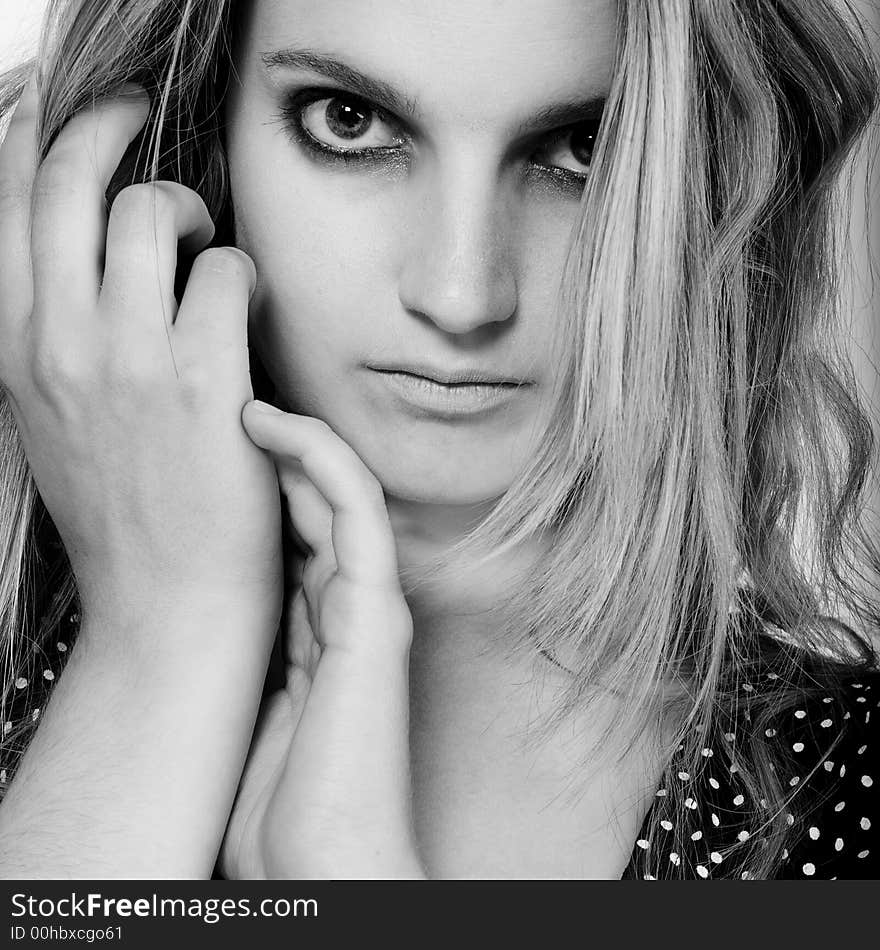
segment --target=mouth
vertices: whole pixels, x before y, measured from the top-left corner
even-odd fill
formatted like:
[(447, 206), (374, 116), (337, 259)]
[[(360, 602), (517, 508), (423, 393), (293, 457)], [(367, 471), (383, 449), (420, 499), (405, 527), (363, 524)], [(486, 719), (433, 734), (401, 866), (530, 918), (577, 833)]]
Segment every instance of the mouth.
[(514, 374), (506, 375), (476, 367), (466, 367), (452, 371), (422, 363), (408, 363), (387, 364), (371, 363), (366, 365), (370, 369), (380, 373), (399, 374), (416, 377), (447, 386), (485, 385), (490, 386), (519, 386), (532, 384), (530, 379)]
[(481, 416), (500, 408), (515, 399), (534, 385), (533, 381), (522, 376), (502, 374), (477, 367), (469, 367), (451, 370), (420, 364), (367, 364), (367, 368), (377, 376), (405, 408), (418, 415), (450, 420), (470, 416)]

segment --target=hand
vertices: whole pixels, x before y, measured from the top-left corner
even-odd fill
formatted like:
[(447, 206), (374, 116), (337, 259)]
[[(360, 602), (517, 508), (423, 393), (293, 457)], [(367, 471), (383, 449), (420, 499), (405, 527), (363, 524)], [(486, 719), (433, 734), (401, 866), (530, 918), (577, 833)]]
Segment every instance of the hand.
[[(36, 85), (30, 80), (0, 152), (0, 372), (35, 482), (69, 554), (86, 616), (105, 618), (114, 631), (122, 617), (135, 617), (168, 609), (259, 617), (267, 652), (281, 611), (280, 516), (277, 484), (271, 463), (248, 439), (240, 423), (241, 408), (253, 397), (248, 370), (247, 311), (256, 276), (251, 259), (233, 247), (204, 250), (196, 259), (179, 307), (173, 294), (178, 245), (194, 254), (210, 242), (215, 229), (203, 201), (193, 190), (168, 181), (123, 188), (106, 216), (104, 195), (121, 157), (148, 117), (148, 95), (140, 88), (75, 115), (61, 131), (42, 164), (36, 162)], [(143, 643), (147, 652), (179, 645)]]
[(411, 819), (408, 737), (408, 663), (413, 623), (399, 584), (395, 544), (381, 488), (355, 452), (322, 421), (251, 403), (241, 417), (252, 440), (272, 453), (293, 529), (308, 551), (289, 594), (285, 622), (285, 645), (288, 664), (287, 685), (268, 699), (261, 714), (221, 852), (221, 867), (226, 878), (387, 878), (424, 876), (416, 855)]

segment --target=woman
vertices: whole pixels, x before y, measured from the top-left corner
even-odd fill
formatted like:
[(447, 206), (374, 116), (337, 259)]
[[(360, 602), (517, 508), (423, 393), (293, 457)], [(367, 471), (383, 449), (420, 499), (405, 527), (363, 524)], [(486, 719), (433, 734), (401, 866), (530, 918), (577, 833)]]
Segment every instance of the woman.
[(240, 2), (118, 3), (54, 4), (39, 71), (15, 112), (0, 161), (4, 415), (3, 615), (7, 671), (4, 713), (8, 791), (0, 811), (0, 865), (7, 876), (186, 877), (225, 877), (869, 877), (878, 868), (869, 762), (876, 762), (875, 550), (860, 522), (872, 431), (834, 344), (833, 189), (876, 104), (877, 78), (854, 16), (831, 3), (646, 0), (494, 4)]

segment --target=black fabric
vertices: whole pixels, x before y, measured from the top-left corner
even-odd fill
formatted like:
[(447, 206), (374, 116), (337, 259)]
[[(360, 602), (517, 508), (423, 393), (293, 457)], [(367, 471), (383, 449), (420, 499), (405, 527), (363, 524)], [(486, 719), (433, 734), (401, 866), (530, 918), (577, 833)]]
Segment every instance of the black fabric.
[[(785, 852), (775, 877), (781, 879), (880, 879), (880, 809), (878, 803), (880, 769), (880, 671), (847, 678), (836, 689), (825, 690), (761, 724), (765, 735), (789, 760), (775, 768), (778, 778), (793, 797), (782, 818), (792, 830), (793, 843)], [(680, 782), (687, 794), (683, 808), (675, 809), (669, 787), (660, 787), (644, 822), (623, 878), (656, 879), (683, 878), (740, 878), (747, 849), (761, 846), (762, 825), (770, 816), (765, 801), (754, 802), (738, 773), (735, 750), (753, 724), (745, 712), (734, 726), (702, 750), (706, 764), (694, 778), (683, 768), (670, 770), (665, 783)], [(754, 698), (762, 688), (770, 688), (779, 674), (767, 671), (764, 682), (743, 684)]]

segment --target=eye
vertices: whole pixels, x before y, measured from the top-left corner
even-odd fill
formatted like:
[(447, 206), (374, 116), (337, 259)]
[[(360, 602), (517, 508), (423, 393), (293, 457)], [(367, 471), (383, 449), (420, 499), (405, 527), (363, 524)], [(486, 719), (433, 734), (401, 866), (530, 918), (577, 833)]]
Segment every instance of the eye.
[(334, 153), (350, 152), (354, 153), (373, 152), (398, 148), (405, 141), (398, 130), (378, 109), (356, 96), (342, 93), (327, 96), (326, 91), (320, 99), (314, 91), (309, 98), (292, 104), (285, 110), (298, 128), (319, 147)]
[(593, 159), (593, 155), (599, 132), (600, 119), (580, 123), (557, 132), (551, 138), (534, 156), (537, 163), (548, 168), (559, 169), (585, 179)]

